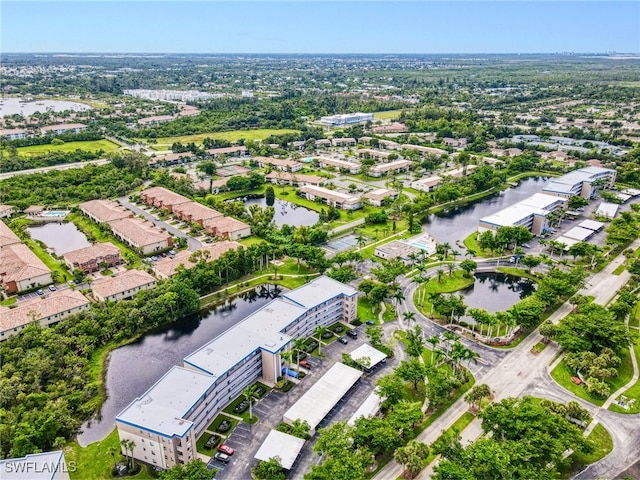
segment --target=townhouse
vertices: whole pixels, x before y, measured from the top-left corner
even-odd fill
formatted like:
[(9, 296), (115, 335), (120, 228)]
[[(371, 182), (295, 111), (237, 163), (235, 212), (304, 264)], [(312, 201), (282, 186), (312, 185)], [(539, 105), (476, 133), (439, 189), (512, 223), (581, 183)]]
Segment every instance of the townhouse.
[(332, 167), (339, 169), (341, 171), (346, 171), (351, 174), (356, 174), (360, 172), (361, 166), (359, 163), (352, 162), (344, 160), (336, 159), (328, 157), (321, 156), (317, 158), (318, 164), (321, 168)]
[(143, 255), (150, 255), (159, 251), (167, 249), (173, 245), (172, 237), (168, 234), (150, 223), (137, 218), (127, 218), (118, 220), (109, 223), (113, 234), (117, 238), (139, 252)]
[(268, 157), (255, 157), (255, 161), (259, 167), (264, 168), (269, 166), (273, 169), (289, 172), (296, 172), (301, 170), (304, 166), (302, 163), (291, 160), (270, 158)]
[(354, 195), (339, 192), (322, 187), (310, 185), (305, 185), (300, 188), (300, 192), (309, 200), (313, 201), (317, 199), (321, 200), (328, 205), (347, 210), (354, 210), (361, 207), (360, 198)]
[(28, 247), (19, 241), (15, 242), (12, 237), (5, 232), (6, 225), (0, 222), (0, 237), (2, 244), (0, 251), (0, 284), (9, 294), (26, 290), (33, 289), (45, 285), (53, 283), (51, 271)]
[(80, 133), (87, 130), (87, 126), (83, 124), (77, 123), (70, 124), (61, 124), (42, 127), (41, 130), (42, 135), (60, 135), (70, 133)]
[(122, 300), (133, 298), (139, 291), (151, 289), (156, 287), (156, 280), (153, 276), (146, 272), (141, 270), (131, 269), (133, 270), (127, 270), (114, 276), (100, 278), (92, 282), (91, 286), (93, 295), (96, 300), (100, 302), (105, 302), (109, 301), (116, 302)]
[(149, 158), (148, 165), (152, 167), (167, 166), (190, 162), (196, 160), (197, 157), (191, 152), (184, 152), (180, 153), (174, 153), (162, 154), (154, 155)]
[(180, 204), (173, 206), (173, 212), (180, 220), (198, 224), (203, 227), (206, 221), (222, 216), (222, 213), (196, 202), (190, 201), (189, 202)]
[(363, 158), (372, 159), (383, 161), (387, 161), (391, 155), (397, 155), (396, 153), (392, 152), (385, 151), (372, 149), (359, 149), (357, 152), (359, 158)]
[(108, 223), (117, 220), (133, 217), (133, 213), (111, 200), (93, 200), (79, 204), (79, 209), (88, 217), (96, 223)]
[(52, 292), (45, 298), (36, 298), (19, 302), (14, 308), (0, 307), (0, 341), (23, 330), (31, 321), (38, 321), (43, 327), (50, 325), (70, 316), (89, 309), (89, 302), (80, 292), (68, 289)]
[(220, 238), (231, 240), (238, 240), (247, 237), (251, 235), (251, 227), (243, 222), (231, 217), (220, 216), (215, 218), (209, 219), (204, 222), (204, 227), (206, 231)]
[(151, 187), (153, 188), (146, 189), (140, 192), (140, 198), (146, 203), (157, 208), (161, 208), (173, 212), (174, 207), (181, 204), (192, 202), (192, 200), (167, 189), (162, 187)]
[(90, 246), (68, 252), (63, 255), (63, 259), (70, 271), (77, 269), (81, 270), (85, 273), (89, 273), (97, 271), (104, 265), (108, 268), (115, 266), (121, 263), (121, 253), (118, 247), (109, 242), (97, 243)]
[(266, 181), (279, 185), (286, 185), (286, 184), (294, 186), (307, 185), (320, 185), (326, 181), (326, 178), (314, 175), (296, 174), (289, 172), (275, 172), (273, 171), (265, 176)]
[(372, 167), (368, 170), (368, 174), (373, 177), (379, 177), (390, 173), (395, 174), (408, 171), (414, 164), (414, 162), (407, 160), (396, 160), (388, 163), (379, 164)]
[[(164, 279), (172, 277), (176, 272), (178, 267), (182, 265), (186, 270), (194, 267), (198, 261), (203, 260), (208, 262), (213, 261), (221, 257), (226, 252), (240, 248), (243, 245), (234, 241), (221, 241), (210, 244), (205, 244), (195, 252), (187, 251), (179, 251), (173, 257), (160, 258), (153, 266), (153, 270), (156, 276), (160, 279)], [(202, 252), (198, 258), (194, 255), (197, 251)]]

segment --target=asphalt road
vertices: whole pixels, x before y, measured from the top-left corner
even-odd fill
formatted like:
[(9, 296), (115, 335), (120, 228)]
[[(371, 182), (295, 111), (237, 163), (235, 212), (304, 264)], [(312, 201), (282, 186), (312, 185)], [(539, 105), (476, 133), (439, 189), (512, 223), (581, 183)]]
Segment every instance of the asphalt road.
[(155, 217), (144, 210), (138, 207), (134, 204), (128, 201), (128, 197), (125, 196), (118, 199), (122, 206), (132, 211), (137, 215), (141, 215), (158, 227), (164, 229), (175, 236), (185, 238), (187, 241), (189, 251), (194, 251), (200, 248), (202, 244), (200, 241), (188, 235), (166, 222), (159, 220), (155, 220)]

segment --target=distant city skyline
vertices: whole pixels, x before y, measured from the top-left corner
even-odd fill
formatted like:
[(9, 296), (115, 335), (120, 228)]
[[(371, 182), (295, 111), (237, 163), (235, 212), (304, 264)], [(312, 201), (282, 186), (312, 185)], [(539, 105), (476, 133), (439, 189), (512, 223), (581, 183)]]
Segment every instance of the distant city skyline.
[(121, 2), (117, 1), (3, 1), (1, 5), (1, 53), (101, 53), (208, 53), (339, 54), (358, 53), (367, 54), (546, 53), (570, 52), (581, 53), (640, 53), (640, 2), (634, 1), (391, 1), (270, 1), (258, 2), (198, 1), (192, 2), (158, 1)]

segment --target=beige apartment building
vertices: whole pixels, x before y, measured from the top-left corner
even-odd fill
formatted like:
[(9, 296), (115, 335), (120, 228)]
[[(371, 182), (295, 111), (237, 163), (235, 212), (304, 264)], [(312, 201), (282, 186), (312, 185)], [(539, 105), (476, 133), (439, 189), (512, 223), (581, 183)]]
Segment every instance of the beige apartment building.
[(159, 251), (167, 249), (173, 245), (171, 236), (149, 222), (144, 221), (138, 218), (124, 218), (126, 219), (117, 220), (109, 223), (114, 236), (131, 247), (137, 250), (143, 255), (150, 255)]
[(133, 217), (133, 213), (121, 206), (117, 202), (110, 200), (93, 200), (79, 204), (80, 210), (88, 217), (96, 223), (108, 223), (117, 220)]
[(101, 269), (100, 265), (105, 264), (110, 267), (120, 264), (121, 260), (120, 249), (110, 242), (97, 243), (91, 246), (68, 252), (63, 254), (63, 258), (70, 271), (79, 269), (87, 273), (95, 272)]
[(148, 273), (140, 270), (132, 269), (118, 274), (114, 276), (104, 277), (94, 281), (91, 285), (94, 298), (100, 302), (112, 301), (115, 302), (122, 300), (133, 298), (139, 291), (151, 289), (156, 287), (156, 279)]

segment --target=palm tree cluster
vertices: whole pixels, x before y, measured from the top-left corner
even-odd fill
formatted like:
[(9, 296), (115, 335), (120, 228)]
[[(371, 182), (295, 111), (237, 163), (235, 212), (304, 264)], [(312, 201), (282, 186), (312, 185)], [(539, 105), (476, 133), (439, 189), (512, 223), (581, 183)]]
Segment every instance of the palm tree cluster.
[[(431, 344), (432, 348), (431, 366), (438, 367), (445, 364), (450, 366), (456, 379), (463, 380), (467, 377), (467, 370), (472, 362), (476, 365), (479, 354), (466, 346), (460, 342), (460, 336), (450, 331), (445, 331), (441, 338), (437, 336), (432, 336), (426, 341)], [(461, 363), (467, 361), (466, 369)]]

